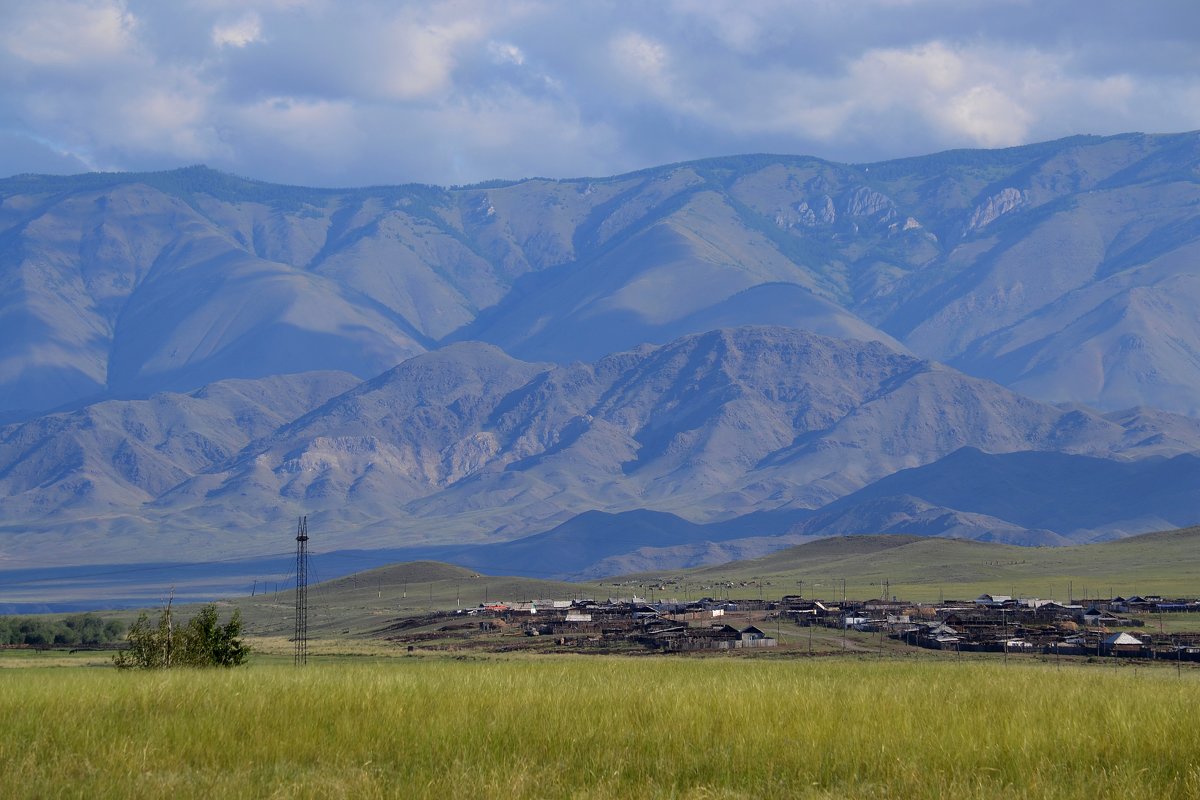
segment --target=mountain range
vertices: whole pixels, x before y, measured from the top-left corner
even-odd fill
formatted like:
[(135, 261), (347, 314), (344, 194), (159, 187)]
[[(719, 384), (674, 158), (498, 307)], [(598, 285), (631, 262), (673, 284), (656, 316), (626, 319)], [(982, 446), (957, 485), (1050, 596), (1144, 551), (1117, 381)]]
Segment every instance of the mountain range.
[[(712, 331), (568, 366), (518, 361), (491, 344), (458, 343), (415, 357), (366, 382), (333, 372), (218, 382), (188, 395), (160, 394), (147, 400), (109, 401), (0, 428), (0, 491), (5, 494), (6, 543), (17, 550), (50, 540), (82, 557), (217, 551), (225, 555), (259, 555), (287, 540), (288, 520), (310, 513), (327, 546), (440, 547), (494, 543), (549, 529), (585, 512), (654, 509), (690, 520), (695, 537), (666, 537), (668, 546), (791, 535), (738, 551), (745, 556), (850, 527), (963, 536), (1031, 544), (1053, 544), (1149, 530), (1162, 521), (1179, 524), (1196, 501), (1185, 482), (1200, 446), (1200, 421), (1166, 412), (1109, 414), (1036, 402), (1003, 387), (871, 342), (825, 337), (787, 327), (745, 327)], [(596, 555), (570, 569), (527, 556), (519, 563), (557, 575), (594, 570), (595, 562), (663, 544), (657, 534), (635, 543), (576, 521), (578, 552)], [(1157, 492), (1129, 491), (1098, 514), (1090, 496), (1066, 503), (1073, 481), (1086, 481), (1114, 502), (1111, 486), (1149, 465)], [(1013, 487), (1023, 480), (1026, 491), (1062, 508), (1054, 519), (1039, 518)], [(661, 563), (693, 563), (693, 553), (659, 553)], [(1001, 454), (1029, 456), (1015, 469)], [(725, 523), (716, 534), (703, 523)], [(599, 534), (603, 548), (585, 544)]]
[[(747, 555), (828, 533), (903, 531), (1040, 545), (1092, 540), (1197, 522), (1200, 500), (1189, 487), (1200, 445), (1200, 283), (1200, 133), (1082, 137), (996, 151), (962, 151), (856, 166), (792, 156), (742, 156), (671, 165), (617, 177), (334, 190), (269, 185), (197, 167), (161, 173), (15, 177), (0, 181), (0, 554), (10, 564), (97, 563), (177, 554), (192, 559), (256, 555), (287, 546), (287, 521), (309, 512), (332, 547), (499, 547), (570, 522), (575, 536), (611, 543), (550, 571), (562, 575)], [(646, 509), (675, 517), (667, 524), (621, 551), (608, 517)]]

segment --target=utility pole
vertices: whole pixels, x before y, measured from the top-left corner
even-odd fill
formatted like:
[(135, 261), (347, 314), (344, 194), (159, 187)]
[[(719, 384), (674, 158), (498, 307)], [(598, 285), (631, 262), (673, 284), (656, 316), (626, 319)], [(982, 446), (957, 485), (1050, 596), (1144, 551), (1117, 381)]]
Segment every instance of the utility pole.
[(174, 626), (173, 621), (172, 610), (174, 587), (172, 586), (165, 608), (164, 613), (166, 632), (164, 647), (164, 665), (169, 668), (172, 664), (173, 646), (173, 632)]
[(1007, 621), (1007, 615), (1005, 611), (1001, 610), (1002, 619), (1004, 624), (1004, 663), (1007, 664), (1008, 646)]
[(299, 521), (297, 531), (295, 617), (294, 648), (294, 666), (302, 666), (306, 664), (307, 656), (307, 620), (308, 608), (307, 587), (308, 555), (307, 548), (308, 536), (306, 516), (302, 516)]

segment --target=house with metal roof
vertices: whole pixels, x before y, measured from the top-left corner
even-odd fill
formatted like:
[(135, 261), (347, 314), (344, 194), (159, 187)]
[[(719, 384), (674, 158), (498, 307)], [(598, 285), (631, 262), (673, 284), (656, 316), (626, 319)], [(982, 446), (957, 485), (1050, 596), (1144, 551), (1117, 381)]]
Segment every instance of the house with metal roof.
[(1125, 632), (1121, 632), (1108, 635), (1101, 640), (1101, 652), (1112, 655), (1141, 655), (1146, 646), (1143, 641)]

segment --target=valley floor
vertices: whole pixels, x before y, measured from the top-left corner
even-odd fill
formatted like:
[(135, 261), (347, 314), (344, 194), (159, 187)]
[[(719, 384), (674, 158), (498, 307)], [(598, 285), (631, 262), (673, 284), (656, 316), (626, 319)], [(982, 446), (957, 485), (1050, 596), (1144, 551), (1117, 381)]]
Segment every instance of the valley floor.
[(293, 668), (284, 641), (262, 640), (253, 664), (236, 670), (121, 673), (113, 669), (61, 668), (69, 664), (103, 664), (95, 654), (2, 654), (0, 662), (22, 665), (0, 676), (0, 784), (10, 798), (59, 796), (116, 797), (798, 797), (1115, 798), (1200, 797), (1200, 732), (1192, 713), (1200, 699), (1200, 669), (1069, 662), (1059, 665), (1026, 658), (907, 656), (868, 650), (863, 639), (854, 655), (812, 659), (803, 656), (709, 657), (413, 654), (377, 641), (316, 641), (307, 668)]

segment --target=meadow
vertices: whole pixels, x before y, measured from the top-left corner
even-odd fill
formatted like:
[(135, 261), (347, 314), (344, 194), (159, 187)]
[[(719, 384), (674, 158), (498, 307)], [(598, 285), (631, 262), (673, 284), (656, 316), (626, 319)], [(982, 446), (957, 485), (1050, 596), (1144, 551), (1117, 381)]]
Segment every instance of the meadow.
[(825, 539), (776, 552), (756, 559), (655, 575), (626, 576), (626, 580), (648, 582), (666, 576), (677, 584), (689, 583), (692, 595), (731, 583), (743, 597), (761, 590), (770, 598), (793, 592), (827, 599), (879, 597), (885, 592), (910, 601), (932, 602), (944, 598), (970, 599), (984, 593), (1065, 600), (1153, 593), (1171, 597), (1200, 595), (1200, 527), (1142, 535), (1104, 543), (1069, 547), (1022, 547), (967, 540), (897, 535), (854, 536)]
[(853, 659), (559, 657), (316, 659), (302, 670), (267, 659), (238, 670), (125, 673), (99, 668), (26, 667), (0, 673), (0, 782), (6, 797), (503, 797), (526, 798), (923, 797), (1200, 798), (1200, 729), (1192, 715), (1200, 700), (1200, 672), (1147, 668)]

